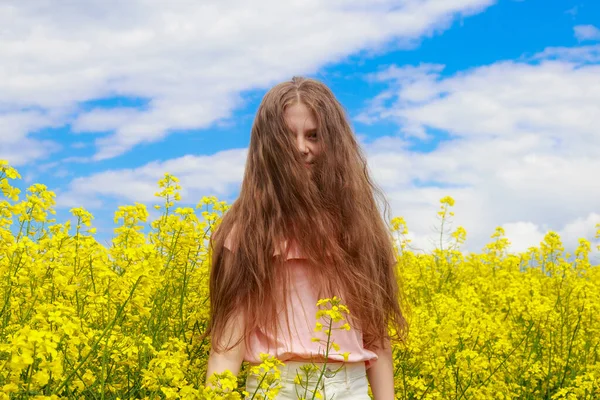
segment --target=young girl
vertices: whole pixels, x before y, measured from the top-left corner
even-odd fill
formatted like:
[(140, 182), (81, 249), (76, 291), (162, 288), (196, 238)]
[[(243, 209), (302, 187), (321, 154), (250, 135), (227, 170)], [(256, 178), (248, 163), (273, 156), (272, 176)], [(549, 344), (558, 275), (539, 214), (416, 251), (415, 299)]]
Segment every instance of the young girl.
[[(283, 386), (277, 398), (296, 399), (298, 387), (294, 380), (302, 365), (315, 361), (319, 367), (326, 361), (328, 366), (323, 378), (326, 398), (345, 399), (368, 399), (368, 383), (376, 400), (394, 399), (393, 364), (390, 341), (393, 337), (402, 340), (408, 327), (399, 302), (399, 289), (391, 234), (380, 213), (374, 195), (382, 196), (370, 178), (365, 160), (342, 107), (333, 94), (325, 85), (315, 80), (296, 77), (272, 88), (262, 100), (253, 125), (244, 176), (239, 197), (227, 212), (211, 240), (213, 254), (210, 281), (210, 323), (206, 333), (212, 337), (212, 349), (208, 362), (207, 377), (228, 370), (237, 375), (243, 361), (260, 364), (259, 353), (269, 353), (285, 363), (281, 377)], [(331, 354), (325, 361), (323, 345), (313, 341), (318, 299), (338, 296), (350, 310), (349, 322), (351, 330), (332, 330), (332, 340), (340, 346), (340, 352), (350, 352), (346, 359), (339, 353)], [(249, 375), (245, 389), (252, 394), (258, 385), (257, 377)], [(390, 337), (388, 327), (397, 333)], [(382, 199), (387, 214), (387, 203)]]

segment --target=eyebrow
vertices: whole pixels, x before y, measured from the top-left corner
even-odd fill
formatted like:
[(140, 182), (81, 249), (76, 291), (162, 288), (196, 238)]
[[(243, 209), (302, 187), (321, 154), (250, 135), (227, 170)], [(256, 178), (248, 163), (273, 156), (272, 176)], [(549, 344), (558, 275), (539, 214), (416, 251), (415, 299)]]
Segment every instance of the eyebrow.
[[(318, 128), (310, 128), (312, 129), (307, 129), (305, 133), (307, 134), (316, 133), (318, 132)], [(288, 129), (291, 134), (295, 135), (298, 133), (293, 129)]]

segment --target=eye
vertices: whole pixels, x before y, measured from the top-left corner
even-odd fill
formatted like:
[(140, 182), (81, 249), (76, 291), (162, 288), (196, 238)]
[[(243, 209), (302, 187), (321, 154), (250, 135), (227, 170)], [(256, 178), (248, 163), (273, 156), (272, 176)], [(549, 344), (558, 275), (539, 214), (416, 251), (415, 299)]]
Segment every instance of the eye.
[(314, 130), (313, 132), (311, 132), (307, 134), (307, 138), (310, 140), (316, 140), (317, 138), (317, 134)]

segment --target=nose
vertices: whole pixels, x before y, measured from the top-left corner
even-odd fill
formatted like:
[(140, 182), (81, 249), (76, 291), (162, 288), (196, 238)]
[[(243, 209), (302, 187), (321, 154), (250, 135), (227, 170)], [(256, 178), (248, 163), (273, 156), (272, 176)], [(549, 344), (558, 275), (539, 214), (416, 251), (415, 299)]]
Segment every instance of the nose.
[(304, 139), (300, 138), (298, 138), (297, 141), (297, 146), (299, 151), (304, 154), (308, 153), (308, 148)]

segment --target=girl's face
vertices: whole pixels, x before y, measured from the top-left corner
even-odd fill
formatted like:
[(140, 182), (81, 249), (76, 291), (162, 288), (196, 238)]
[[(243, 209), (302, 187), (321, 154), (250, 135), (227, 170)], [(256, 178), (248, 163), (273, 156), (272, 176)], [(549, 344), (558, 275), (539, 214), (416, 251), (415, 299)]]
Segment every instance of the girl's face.
[(316, 122), (312, 113), (307, 106), (301, 103), (297, 103), (287, 107), (284, 115), (287, 125), (294, 134), (296, 139), (296, 145), (298, 149), (304, 157), (305, 166), (310, 169), (312, 168), (315, 160), (321, 154), (321, 146), (319, 142)]

